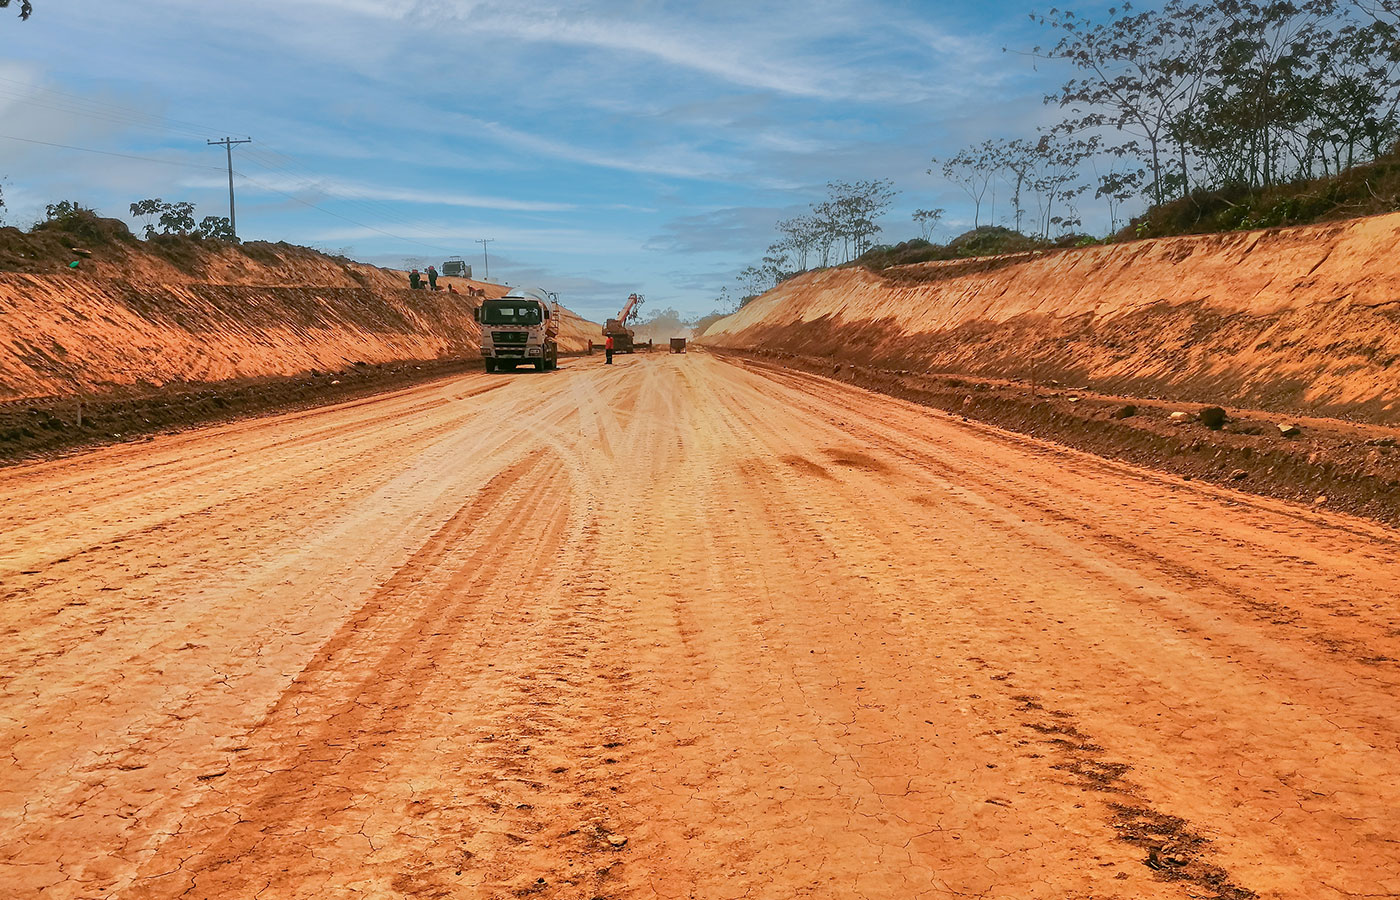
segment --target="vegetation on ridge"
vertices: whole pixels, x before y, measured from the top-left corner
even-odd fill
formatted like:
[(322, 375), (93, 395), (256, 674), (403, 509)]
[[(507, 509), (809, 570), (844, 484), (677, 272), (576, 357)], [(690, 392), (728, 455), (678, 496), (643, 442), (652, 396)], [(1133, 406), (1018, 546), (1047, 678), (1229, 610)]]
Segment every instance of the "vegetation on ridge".
[[(855, 262), (872, 267), (1110, 241), (1310, 223), (1400, 210), (1400, 0), (1168, 0), (1158, 8), (1139, 10), (1127, 3), (1088, 16), (1057, 9), (1031, 19), (1054, 34), (1054, 43), (1026, 54), (1068, 67), (1067, 79), (1044, 102), (1063, 110), (1062, 120), (1033, 134), (986, 138), (930, 163), (928, 173), (966, 194), (974, 228), (944, 245), (932, 241), (944, 210), (919, 208), (912, 214), (921, 236), (892, 246), (872, 243), (895, 190), (892, 182), (878, 181), (886, 203), (875, 205)], [(742, 271), (733, 300), (726, 293), (715, 301), (726, 312), (813, 265), (841, 264), (846, 259), (808, 258), (792, 223), (821, 231), (816, 217), (783, 221), (761, 262)], [(1091, 204), (1109, 227), (1103, 239), (1080, 235)], [(1146, 208), (1134, 218), (1128, 214), (1136, 203)]]

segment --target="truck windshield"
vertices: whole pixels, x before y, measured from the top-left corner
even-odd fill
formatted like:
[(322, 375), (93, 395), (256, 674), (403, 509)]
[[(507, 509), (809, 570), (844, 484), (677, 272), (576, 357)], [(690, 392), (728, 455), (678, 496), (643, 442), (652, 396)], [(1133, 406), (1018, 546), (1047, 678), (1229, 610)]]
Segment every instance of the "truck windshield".
[(542, 320), (541, 310), (538, 304), (527, 301), (487, 301), (482, 308), (482, 319), (485, 324), (498, 325), (538, 325)]

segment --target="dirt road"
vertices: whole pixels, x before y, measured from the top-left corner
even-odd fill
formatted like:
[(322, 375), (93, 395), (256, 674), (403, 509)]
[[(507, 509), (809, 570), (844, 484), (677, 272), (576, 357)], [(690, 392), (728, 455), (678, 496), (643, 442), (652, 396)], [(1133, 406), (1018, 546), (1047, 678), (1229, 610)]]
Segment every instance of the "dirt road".
[(696, 354), (569, 363), (555, 375), (472, 375), (333, 408), (252, 421), (0, 472), (0, 886), (13, 898), (667, 897), (1324, 898), (1400, 896), (1400, 534), (1359, 521), (1208, 488), (1035, 442), (809, 376), (766, 372)]

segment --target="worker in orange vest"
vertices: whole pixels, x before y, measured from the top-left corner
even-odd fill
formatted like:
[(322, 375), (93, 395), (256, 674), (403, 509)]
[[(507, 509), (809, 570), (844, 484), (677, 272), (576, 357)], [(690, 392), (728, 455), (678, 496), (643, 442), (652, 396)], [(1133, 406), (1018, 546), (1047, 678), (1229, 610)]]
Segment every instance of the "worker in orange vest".
[(614, 346), (614, 340), (612, 335), (606, 336), (604, 347), (605, 351), (605, 364), (609, 365), (613, 364)]

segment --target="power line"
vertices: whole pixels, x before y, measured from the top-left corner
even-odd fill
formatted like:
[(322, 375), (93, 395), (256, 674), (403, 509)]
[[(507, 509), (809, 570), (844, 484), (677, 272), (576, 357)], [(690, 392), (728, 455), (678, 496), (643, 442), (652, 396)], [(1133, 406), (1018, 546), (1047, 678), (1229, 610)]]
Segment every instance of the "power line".
[(332, 211), (291, 194), (261, 182), (241, 172), (236, 172), (244, 179), (264, 189), (280, 195), (306, 206), (353, 224), (404, 242), (450, 254), (454, 252), (445, 248), (432, 245), (386, 231)]
[[(286, 197), (300, 204), (358, 226), (401, 241), (448, 254), (456, 251), (432, 245), (387, 231), (340, 214), (259, 181), (236, 169), (234, 173), (267, 191)], [(0, 138), (31, 144), (159, 164), (217, 172), (222, 174), (225, 170), (219, 167), (122, 153), (0, 134)]]
[[(265, 144), (263, 150), (245, 150), (245, 156), (261, 167), (298, 183), (301, 189), (324, 193), (353, 208), (357, 208), (366, 214), (410, 228), (418, 226), (419, 221), (408, 217), (387, 203), (343, 184), (337, 184), (332, 188), (327, 187), (323, 178), (285, 154), (275, 150), (269, 152)], [(288, 166), (269, 160), (271, 156), (287, 160)]]
[[(37, 85), (27, 82), (0, 76), (0, 96), (40, 108), (77, 115), (112, 124), (162, 129), (176, 136), (203, 137), (214, 128), (158, 115)], [(385, 219), (405, 227), (413, 227), (418, 224), (386, 204), (343, 189), (325, 193), (369, 216)], [(299, 172), (245, 149), (244, 154), (259, 166), (298, 182), (303, 189), (318, 190), (320, 177), (301, 166), (285, 154), (272, 152), (303, 171)], [(108, 152), (64, 145), (53, 145), (85, 152)], [(25, 88), (25, 93), (6, 88), (5, 84)], [(126, 154), (109, 154), (127, 158), (136, 158)], [(171, 162), (176, 165), (191, 165)]]
[(98, 100), (21, 80), (0, 76), (0, 83), (6, 84), (25, 89), (25, 93), (15, 93), (13, 88), (6, 94), (12, 99), (21, 102), (98, 118), (160, 126), (173, 133), (182, 132), (189, 136), (201, 136), (217, 129), (211, 126), (183, 121), (102, 100)]
[(213, 166), (183, 162), (174, 160), (156, 158), (95, 149), (0, 134), (0, 138), (32, 144), (64, 149), (154, 163), (223, 172), (223, 169)]
[[(46, 109), (85, 117), (113, 124), (160, 129), (177, 136), (202, 138), (214, 128), (89, 98), (11, 78), (0, 76), (0, 97)], [(417, 227), (420, 223), (408, 217), (389, 204), (342, 184), (331, 191), (321, 186), (322, 177), (286, 154), (267, 147), (270, 152), (242, 151), (255, 165), (299, 183), (301, 189), (320, 192), (366, 215), (409, 228)], [(54, 144), (14, 137), (10, 139), (87, 152), (223, 172), (217, 168), (58, 144)], [(291, 197), (298, 202), (351, 222), (356, 221), (296, 197)], [(384, 234), (426, 247), (432, 246), (375, 229)], [(258, 182), (264, 189), (290, 197), (287, 193)], [(449, 254), (457, 251), (433, 247)]]

